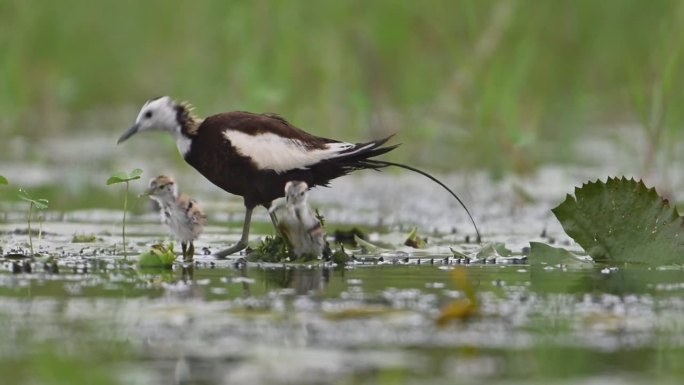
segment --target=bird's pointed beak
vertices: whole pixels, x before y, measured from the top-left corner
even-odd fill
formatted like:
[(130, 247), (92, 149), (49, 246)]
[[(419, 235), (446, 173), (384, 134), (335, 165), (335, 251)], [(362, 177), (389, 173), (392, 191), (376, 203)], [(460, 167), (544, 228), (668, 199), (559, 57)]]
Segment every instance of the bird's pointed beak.
[(130, 128), (118, 139), (117, 144), (119, 144), (125, 141), (132, 136), (137, 133), (139, 129), (139, 124), (135, 124)]

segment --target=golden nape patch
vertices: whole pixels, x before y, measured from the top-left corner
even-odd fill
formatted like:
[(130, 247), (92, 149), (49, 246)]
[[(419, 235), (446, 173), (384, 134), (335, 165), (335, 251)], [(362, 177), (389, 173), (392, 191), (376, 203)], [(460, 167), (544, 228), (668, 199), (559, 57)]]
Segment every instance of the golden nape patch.
[(195, 107), (188, 102), (180, 102), (178, 105), (180, 109), (180, 113), (178, 119), (180, 124), (184, 127), (185, 131), (188, 135), (195, 136), (203, 120), (194, 114)]

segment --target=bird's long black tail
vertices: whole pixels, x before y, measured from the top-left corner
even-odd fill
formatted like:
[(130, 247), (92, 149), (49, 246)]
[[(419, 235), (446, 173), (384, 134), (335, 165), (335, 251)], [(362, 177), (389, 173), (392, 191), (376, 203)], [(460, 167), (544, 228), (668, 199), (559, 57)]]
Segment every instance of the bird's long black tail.
[(477, 243), (481, 243), (481, 237), (477, 226), (470, 212), (466, 206), (463, 202), (452, 190), (439, 180), (426, 172), (416, 168), (404, 164), (386, 161), (371, 159), (367, 159), (363, 161), (372, 167), (370, 168), (379, 168), (388, 166), (392, 166), (401, 168), (415, 172), (424, 176), (436, 183), (442, 187), (450, 193), (459, 203), (463, 207), (470, 219), (475, 229), (477, 238)]

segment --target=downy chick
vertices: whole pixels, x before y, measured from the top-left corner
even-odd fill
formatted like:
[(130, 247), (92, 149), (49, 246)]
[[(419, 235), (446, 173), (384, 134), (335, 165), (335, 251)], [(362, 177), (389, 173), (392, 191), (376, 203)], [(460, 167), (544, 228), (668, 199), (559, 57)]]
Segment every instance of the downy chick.
[(183, 257), (183, 261), (192, 261), (194, 256), (194, 248), (193, 241), (197, 239), (206, 224), (206, 216), (196, 202), (190, 198), (187, 194), (179, 193), (177, 184), (172, 178), (164, 175), (160, 175), (150, 180), (149, 187), (144, 194), (157, 202), (160, 207), (161, 221), (168, 226), (172, 235), (181, 242)]
[(325, 248), (325, 233), (321, 223), (316, 217), (307, 202), (307, 195), (308, 185), (302, 181), (288, 181), (285, 186), (285, 204), (275, 205), (269, 210), (277, 217), (277, 226), (282, 235), (286, 238), (297, 258), (305, 255), (316, 256), (320, 256)]

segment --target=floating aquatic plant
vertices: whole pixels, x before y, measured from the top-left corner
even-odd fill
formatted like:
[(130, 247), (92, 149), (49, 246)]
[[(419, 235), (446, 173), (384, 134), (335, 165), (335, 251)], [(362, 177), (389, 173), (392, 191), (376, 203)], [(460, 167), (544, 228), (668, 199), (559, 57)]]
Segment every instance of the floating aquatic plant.
[(351, 260), (351, 256), (346, 253), (345, 249), (343, 244), (340, 244), (338, 249), (331, 253), (330, 258), (332, 262), (340, 266), (344, 265)]
[(9, 183), (6, 177), (5, 177), (1, 175), (0, 176), (0, 185), (8, 185)]
[(418, 249), (425, 248), (427, 243), (427, 238), (421, 238), (418, 233), (418, 227), (413, 227), (411, 231), (405, 240), (404, 245)]
[(365, 232), (358, 228), (356, 227), (349, 230), (342, 230), (338, 229), (334, 231), (333, 236), (336, 243), (345, 243), (355, 247), (358, 246), (355, 240), (357, 237), (363, 240), (367, 239), (368, 237)]
[(561, 248), (557, 248), (543, 243), (535, 242), (530, 242), (529, 264), (533, 266), (552, 266), (575, 267), (591, 267), (593, 264), (589, 257), (584, 257), (573, 253), (567, 250)]
[(153, 245), (148, 251), (140, 255), (139, 262), (140, 267), (146, 268), (155, 267), (170, 268), (173, 264), (175, 262), (176, 256), (173, 250), (173, 243), (169, 243), (169, 245), (167, 246), (160, 244)]
[[(35, 254), (32, 241), (31, 221), (34, 207), (39, 210), (43, 210), (48, 208), (48, 200), (43, 198), (33, 199), (25, 190), (19, 189), (18, 197), (23, 200), (29, 203), (28, 213), (27, 220), (28, 224), (28, 228), (29, 242), (31, 255)], [(42, 235), (42, 216), (39, 216), (39, 246)]]
[(252, 251), (248, 254), (248, 260), (252, 261), (275, 262), (281, 262), (292, 256), (289, 249), (287, 241), (285, 238), (279, 235), (272, 236), (266, 236), (260, 244)]
[(476, 254), (476, 257), (481, 258), (488, 258), (495, 257), (493, 258), (502, 257), (509, 257), (512, 255), (512, 251), (506, 247), (504, 243), (498, 242), (491, 242), (491, 243), (484, 244)]
[(577, 242), (596, 262), (619, 263), (644, 263), (661, 265), (675, 263), (684, 263), (684, 220), (670, 203), (658, 195), (654, 188), (647, 188), (643, 182), (623, 178), (610, 178), (605, 182), (598, 180), (594, 182), (585, 183), (581, 188), (576, 188), (574, 197), (568, 194), (564, 202), (552, 210), (567, 234)]
[(129, 188), (129, 182), (135, 180), (140, 179), (143, 172), (141, 169), (137, 168), (129, 173), (123, 172), (118, 172), (109, 177), (110, 178), (106, 181), (106, 185), (111, 185), (116, 184), (125, 183), (124, 205), (123, 210), (122, 240), (123, 244), (124, 258), (128, 257), (127, 256), (126, 245), (126, 228), (125, 230), (126, 223), (127, 201), (128, 194)]
[(97, 238), (94, 234), (74, 234), (72, 238), (72, 243), (91, 243), (96, 242)]
[(365, 240), (355, 235), (354, 238), (355, 241), (358, 246), (361, 247), (362, 253), (367, 254), (377, 254), (385, 252), (390, 252), (392, 250), (390, 245), (381, 245), (372, 243)]
[(525, 257), (513, 255), (512, 251), (506, 247), (504, 243), (496, 242), (489, 242), (476, 249), (465, 250), (456, 245), (450, 247), (453, 257), (467, 261), (466, 263), (485, 263), (489, 260), (498, 261), (508, 260), (514, 263), (517, 261), (522, 261)]

